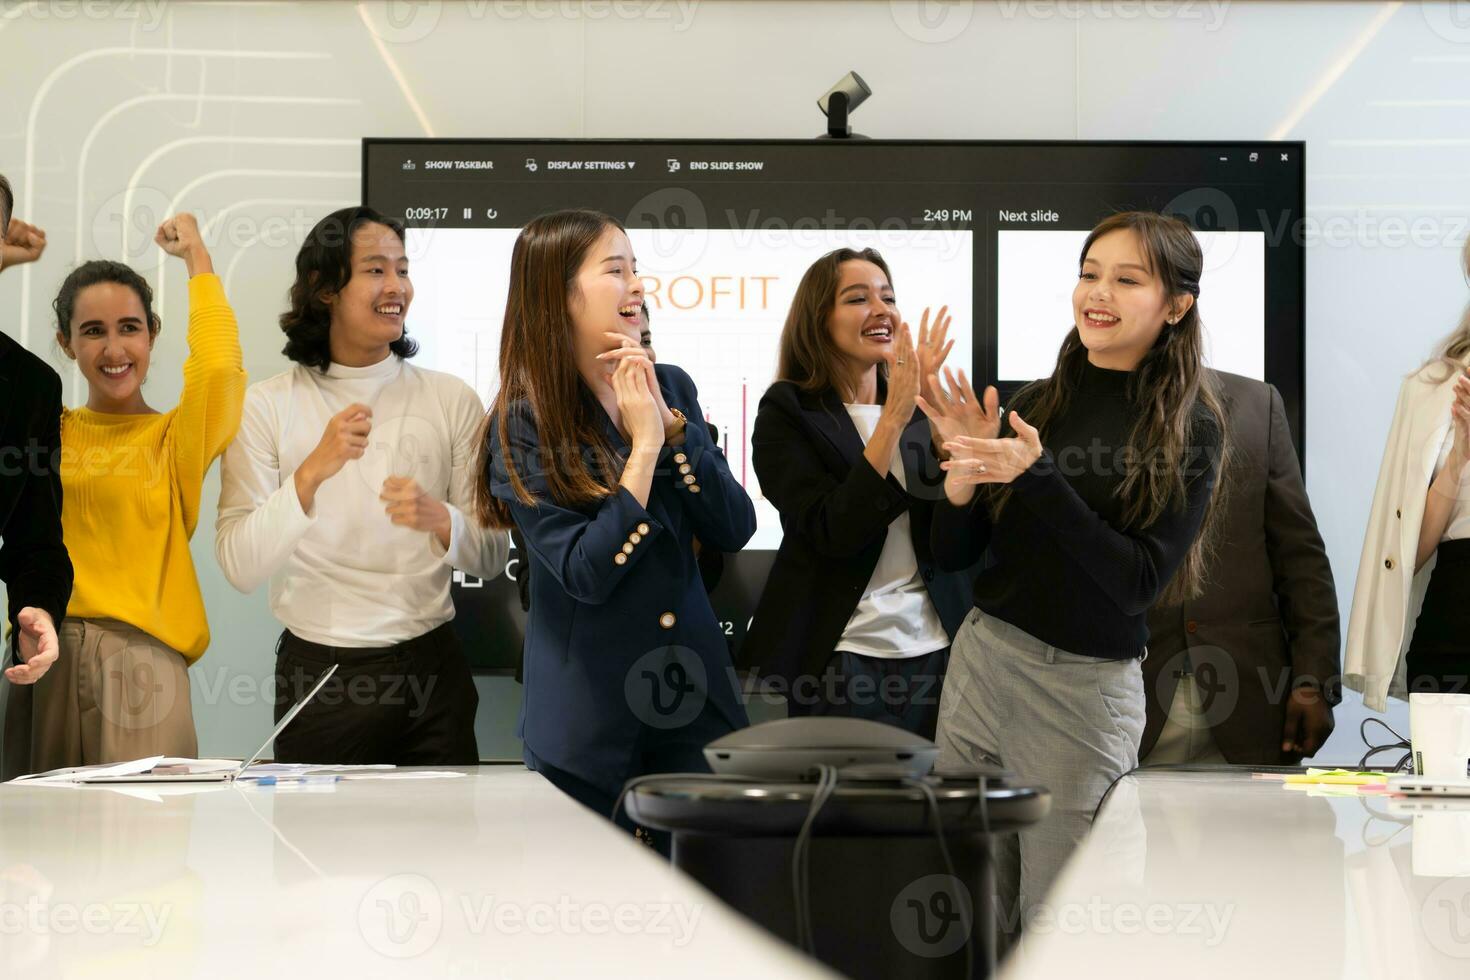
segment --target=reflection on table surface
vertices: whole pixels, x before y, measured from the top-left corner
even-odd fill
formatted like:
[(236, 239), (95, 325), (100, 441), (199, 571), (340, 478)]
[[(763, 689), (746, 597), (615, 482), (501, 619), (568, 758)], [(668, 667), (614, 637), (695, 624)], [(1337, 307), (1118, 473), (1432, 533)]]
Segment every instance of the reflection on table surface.
[(726, 908), (643, 846), (520, 767), (484, 766), (454, 780), (354, 781), (291, 788), (228, 784), (93, 786), (0, 786), (0, 978), (102, 975), (112, 978), (352, 976), (573, 977), (636, 968), (642, 976), (829, 976), (823, 970)]
[(1218, 770), (1141, 769), (1120, 780), (1103, 803), (1092, 833), (1059, 879), (1042, 916), (1029, 925), (1021, 953), (1002, 972), (1006, 979), (1081, 975), (1130, 978), (1224, 977), (1351, 978), (1470, 977), (1470, 801), (1407, 801), (1336, 787), (1297, 786), (1256, 778), (1244, 767)]

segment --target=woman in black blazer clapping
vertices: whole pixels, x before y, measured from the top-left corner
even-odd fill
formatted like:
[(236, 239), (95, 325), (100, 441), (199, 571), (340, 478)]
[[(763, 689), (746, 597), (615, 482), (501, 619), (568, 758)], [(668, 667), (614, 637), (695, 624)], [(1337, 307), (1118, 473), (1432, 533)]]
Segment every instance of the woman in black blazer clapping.
[(950, 640), (970, 606), (966, 573), (943, 573), (932, 562), (928, 532), (934, 505), (943, 495), (934, 431), (915, 406), (921, 379), (935, 374), (952, 344), (945, 344), (948, 320), (942, 308), (930, 333), (926, 310), (916, 349), (896, 307), (889, 268), (876, 250), (839, 249), (818, 259), (801, 279), (781, 336), (778, 378), (761, 399), (753, 434), (753, 463), (763, 493), (780, 512), (784, 537), (743, 647), (743, 664), (761, 674), (765, 688), (785, 694), (792, 715), (836, 715), (884, 721), (933, 738)]

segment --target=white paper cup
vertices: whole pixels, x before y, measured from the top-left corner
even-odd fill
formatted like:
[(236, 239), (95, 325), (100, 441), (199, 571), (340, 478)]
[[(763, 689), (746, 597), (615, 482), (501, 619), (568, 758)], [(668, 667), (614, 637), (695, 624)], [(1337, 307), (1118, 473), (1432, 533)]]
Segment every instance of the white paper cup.
[(1410, 736), (1416, 773), (1421, 776), (1438, 779), (1465, 779), (1470, 773), (1470, 694), (1426, 693), (1410, 693)]

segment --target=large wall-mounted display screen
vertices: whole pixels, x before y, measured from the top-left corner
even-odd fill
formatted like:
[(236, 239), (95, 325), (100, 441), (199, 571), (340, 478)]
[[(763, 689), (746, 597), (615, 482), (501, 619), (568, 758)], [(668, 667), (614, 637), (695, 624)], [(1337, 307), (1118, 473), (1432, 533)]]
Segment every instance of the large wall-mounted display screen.
[[(733, 643), (742, 638), (781, 533), (776, 511), (765, 501), (749, 459), (750, 432), (759, 398), (774, 376), (778, 336), (798, 280), (812, 260), (835, 247), (877, 247), (892, 269), (898, 307), (916, 330), (923, 309), (948, 305), (956, 343), (950, 363), (967, 368), (976, 385), (996, 383), (1005, 398), (1022, 384), (1051, 371), (1058, 345), (1072, 324), (1071, 297), (1082, 239), (1099, 218), (1117, 210), (1150, 209), (1181, 215), (1197, 229), (1206, 256), (1199, 303), (1212, 367), (1270, 381), (1281, 391), (1299, 452), (1303, 452), (1303, 144), (1227, 143), (768, 141), (371, 140), (364, 143), (364, 202), (405, 222), (415, 298), (406, 324), (421, 348), (416, 363), (461, 376), (489, 403), (498, 383), (496, 364), (511, 249), (521, 225), (540, 213), (573, 206), (604, 210), (626, 223), (644, 283), (656, 356), (689, 371), (734, 472), (756, 503), (759, 529), (745, 552), (730, 559), (714, 601)], [(455, 598), (473, 660), (481, 668), (507, 668), (518, 653), (520, 612), (514, 596), (514, 560), (503, 582), (456, 581)]]

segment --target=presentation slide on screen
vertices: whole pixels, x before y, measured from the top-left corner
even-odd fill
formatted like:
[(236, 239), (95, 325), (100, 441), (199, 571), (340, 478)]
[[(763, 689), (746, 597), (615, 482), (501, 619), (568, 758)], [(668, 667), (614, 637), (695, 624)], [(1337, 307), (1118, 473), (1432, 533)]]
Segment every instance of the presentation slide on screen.
[[(1208, 364), (1278, 386), (1300, 451), (1303, 348), (1300, 246), (1278, 234), (1302, 216), (1302, 144), (811, 141), (368, 140), (364, 148), (364, 201), (406, 221), (416, 298), (406, 323), (421, 346), (418, 363), (462, 377), (488, 406), (499, 388), (498, 357), (510, 256), (519, 229), (536, 215), (567, 207), (598, 208), (627, 224), (650, 307), (653, 345), (659, 360), (686, 369), (698, 386), (704, 419), (715, 428), (733, 474), (755, 502), (759, 530), (743, 553), (730, 556), (712, 601), (726, 634), (738, 650), (782, 532), (778, 514), (762, 493), (750, 454), (759, 400), (775, 378), (779, 336), (799, 279), (814, 260), (836, 247), (876, 247), (891, 265), (898, 308), (916, 330), (923, 310), (947, 304), (953, 317), (951, 366), (969, 368), (976, 384), (997, 383), (1006, 399), (1017, 385), (1051, 373), (1058, 346), (1071, 325), (1080, 245), (1098, 219), (1117, 210), (1143, 209), (1178, 215), (1197, 230), (1205, 255), (1201, 303)], [(495, 581), (463, 576), (457, 621), (476, 667), (512, 670), (521, 640), (516, 557)]]
[[(997, 252), (997, 361), (999, 378), (1026, 381), (1051, 374), (1059, 346), (1074, 322), (1073, 297), (1078, 278), (1078, 258), (1088, 232), (1069, 230), (999, 230)], [(1199, 303), (1205, 334), (1205, 359), (1212, 368), (1259, 379), (1265, 379), (1265, 235), (1260, 232), (1197, 232), (1205, 259)]]
[[(948, 305), (955, 345), (948, 363), (969, 370), (973, 345), (973, 244), (970, 230), (827, 232), (804, 229), (766, 230), (629, 230), (649, 308), (653, 347), (659, 360), (680, 366), (696, 381), (706, 420), (717, 428), (733, 474), (755, 501), (758, 529), (748, 548), (775, 550), (782, 536), (777, 511), (762, 495), (750, 456), (751, 436), (760, 397), (775, 378), (779, 335), (799, 280), (812, 261), (839, 247), (878, 249), (891, 268), (899, 310), (916, 335), (924, 309)], [(487, 407), (498, 388), (497, 362), (510, 259), (517, 229), (410, 229), (408, 246), (416, 295), (408, 318), (410, 334), (421, 344), (417, 364), (457, 375), (473, 386)]]

